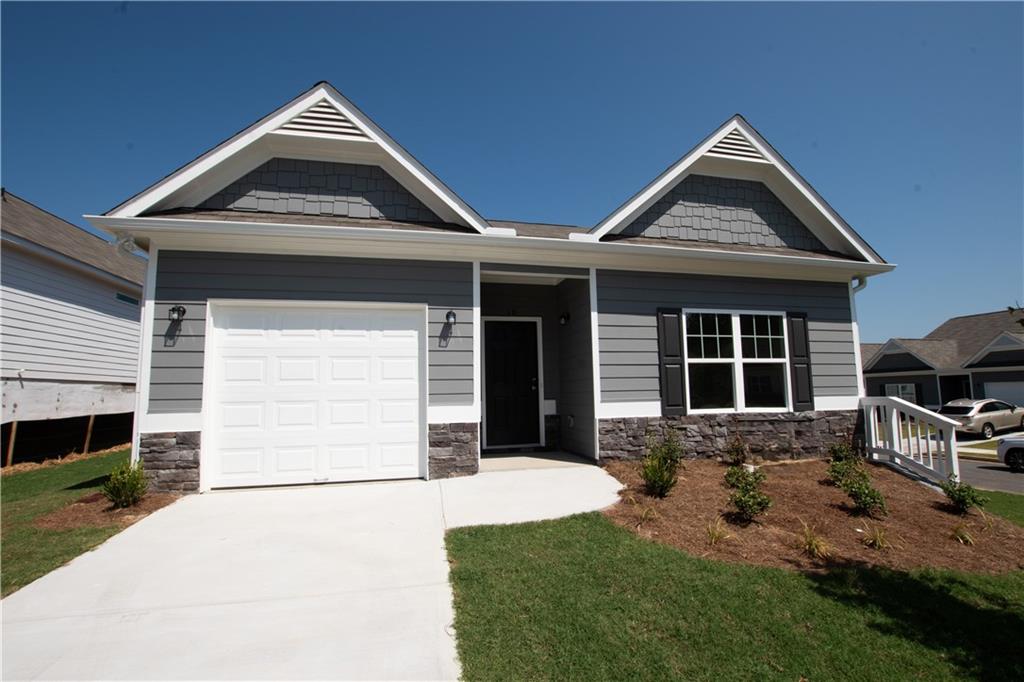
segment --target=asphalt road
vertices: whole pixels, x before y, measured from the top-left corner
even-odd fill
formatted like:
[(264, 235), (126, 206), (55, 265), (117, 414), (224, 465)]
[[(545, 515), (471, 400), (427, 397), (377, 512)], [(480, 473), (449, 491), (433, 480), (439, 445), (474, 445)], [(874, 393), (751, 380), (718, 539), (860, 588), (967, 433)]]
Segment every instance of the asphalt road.
[(971, 460), (960, 458), (959, 463), (961, 480), (978, 488), (1001, 491), (1020, 494), (1024, 494), (1024, 473), (1014, 473), (1002, 463)]

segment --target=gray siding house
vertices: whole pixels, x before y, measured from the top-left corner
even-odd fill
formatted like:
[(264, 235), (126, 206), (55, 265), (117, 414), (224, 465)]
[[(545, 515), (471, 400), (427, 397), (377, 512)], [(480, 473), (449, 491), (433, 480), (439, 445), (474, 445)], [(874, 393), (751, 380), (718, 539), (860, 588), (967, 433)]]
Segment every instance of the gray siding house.
[(334, 88), (322, 82), (107, 213), (87, 218), (148, 250), (139, 389), (139, 433), (135, 446), (157, 488), (188, 490), (275, 484), (449, 476), (476, 473), (481, 455), (525, 449), (560, 449), (596, 459), (637, 457), (647, 436), (671, 428), (682, 434), (690, 455), (714, 454), (734, 431), (745, 434), (756, 447), (809, 453), (852, 431), (862, 387), (854, 293), (872, 276), (892, 269), (741, 116), (734, 116), (596, 226), (585, 227), (491, 220), (482, 217)]
[(862, 353), (867, 394), (873, 396), (895, 396), (934, 409), (952, 400), (963, 398), (995, 398), (1016, 405), (1024, 405), (1024, 326), (1020, 323), (1024, 318), (1021, 312), (999, 311), (951, 318), (921, 339), (893, 338), (882, 344), (863, 344)]
[[(142, 287), (146, 262), (4, 190), (0, 202), (2, 269), (0, 276), (0, 343), (2, 347), (3, 424), (7, 444), (17, 443), (15, 423), (128, 413), (135, 409), (135, 386), (138, 364)], [(5, 452), (8, 463), (13, 455), (13, 445)]]

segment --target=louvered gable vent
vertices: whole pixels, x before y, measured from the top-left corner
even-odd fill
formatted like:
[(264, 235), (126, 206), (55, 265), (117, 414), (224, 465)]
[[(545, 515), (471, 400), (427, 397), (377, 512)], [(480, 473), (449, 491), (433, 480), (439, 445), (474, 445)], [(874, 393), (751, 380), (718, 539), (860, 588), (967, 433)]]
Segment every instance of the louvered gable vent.
[(327, 136), (343, 138), (367, 138), (366, 134), (344, 115), (326, 100), (322, 100), (280, 127), (281, 129), (309, 133), (314, 133)]
[(733, 130), (711, 148), (708, 153), (714, 155), (732, 158), (757, 160), (762, 161), (766, 160), (757, 150), (743, 134), (736, 130)]

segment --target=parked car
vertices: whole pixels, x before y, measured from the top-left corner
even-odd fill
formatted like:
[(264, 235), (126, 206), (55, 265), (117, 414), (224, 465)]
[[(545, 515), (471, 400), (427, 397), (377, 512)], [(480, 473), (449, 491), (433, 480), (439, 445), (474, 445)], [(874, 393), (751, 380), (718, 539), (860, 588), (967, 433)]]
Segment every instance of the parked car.
[(997, 449), (998, 459), (1013, 471), (1019, 473), (1024, 472), (1024, 437), (1011, 437), (999, 440)]
[(1024, 428), (1024, 408), (1012, 405), (1002, 401), (991, 399), (958, 399), (945, 404), (938, 413), (958, 421), (961, 425), (956, 429), (965, 433), (982, 435), (986, 439), (992, 438), (998, 430)]

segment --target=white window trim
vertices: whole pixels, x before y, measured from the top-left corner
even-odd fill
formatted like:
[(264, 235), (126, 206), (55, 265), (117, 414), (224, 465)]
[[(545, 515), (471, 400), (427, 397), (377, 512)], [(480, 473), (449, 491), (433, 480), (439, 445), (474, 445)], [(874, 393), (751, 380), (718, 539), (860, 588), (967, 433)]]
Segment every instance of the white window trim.
[[(919, 404), (917, 401), (918, 398), (916, 390), (916, 386), (914, 382), (887, 382), (883, 384), (883, 390), (886, 396), (893, 397), (898, 397), (914, 404)], [(910, 399), (904, 397), (902, 387), (910, 387), (910, 392), (912, 396)], [(896, 391), (893, 395), (889, 393), (889, 386), (896, 387)]]
[[(683, 309), (682, 334), (687, 414), (787, 413), (792, 411), (792, 393), (788, 369), (789, 359), (788, 327), (786, 313), (782, 311), (693, 308)], [(691, 407), (692, 392), (690, 387), (689, 372), (690, 362), (686, 330), (689, 314), (725, 314), (730, 316), (731, 320), (734, 357), (727, 359), (693, 359), (694, 364), (730, 364), (733, 368), (734, 400), (735, 408), (710, 408), (696, 409)], [(774, 358), (743, 358), (739, 319), (741, 315), (781, 316), (785, 357), (780, 359)], [(785, 407), (747, 407), (743, 382), (743, 367), (745, 362), (761, 364), (779, 364), (784, 366), (784, 388), (786, 399)]]

